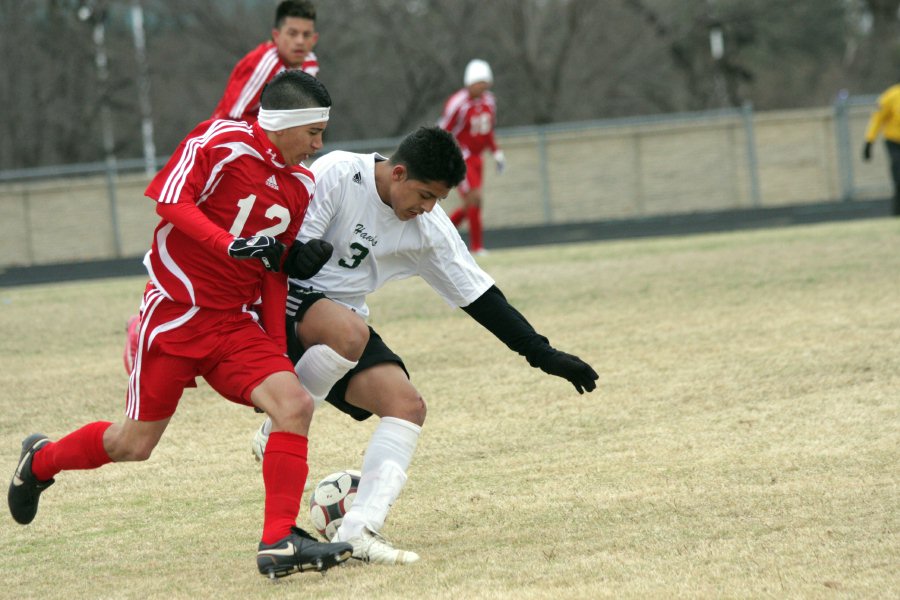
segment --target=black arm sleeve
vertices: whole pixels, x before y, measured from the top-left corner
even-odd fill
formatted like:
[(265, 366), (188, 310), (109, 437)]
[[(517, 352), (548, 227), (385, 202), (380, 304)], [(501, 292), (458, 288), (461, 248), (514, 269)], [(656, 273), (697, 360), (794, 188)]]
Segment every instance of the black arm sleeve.
[(547, 338), (537, 333), (527, 319), (510, 304), (500, 290), (495, 286), (491, 286), (487, 291), (469, 305), (461, 309), (498, 338), (512, 350), (525, 357), (531, 366), (537, 366), (536, 359), (543, 354), (552, 350)]

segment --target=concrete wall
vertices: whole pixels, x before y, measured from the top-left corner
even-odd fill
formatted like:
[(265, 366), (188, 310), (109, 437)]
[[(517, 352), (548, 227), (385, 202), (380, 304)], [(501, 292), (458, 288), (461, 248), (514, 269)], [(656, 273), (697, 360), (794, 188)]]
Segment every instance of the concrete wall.
[[(833, 108), (827, 108), (753, 114), (750, 122), (739, 112), (652, 119), (597, 122), (579, 125), (501, 131), (498, 136), (507, 158), (507, 171), (496, 175), (491, 157), (486, 156), (484, 227), (488, 229), (608, 220), (739, 208), (772, 207), (845, 199), (840, 169), (851, 171), (853, 199), (879, 198), (891, 193), (886, 152), (879, 146), (871, 163), (862, 163), (858, 155), (870, 107), (856, 105), (848, 110), (849, 150), (841, 150)], [(114, 258), (117, 253), (106, 180), (101, 176), (0, 184), (0, 267), (19, 266)], [(142, 195), (148, 181), (144, 175), (126, 174), (117, 178), (116, 203), (122, 257), (140, 256), (147, 250), (157, 220), (152, 201)], [(459, 202), (455, 193), (443, 205), (448, 212)], [(378, 150), (389, 155), (391, 146)]]
[[(7, 184), (0, 186), (0, 266), (17, 266), (112, 258), (116, 257), (116, 246), (105, 177), (85, 177), (24, 183)], [(156, 221), (153, 202), (142, 195), (148, 181), (143, 176), (123, 175), (117, 181), (117, 207), (121, 245), (121, 256), (139, 256), (147, 251)]]

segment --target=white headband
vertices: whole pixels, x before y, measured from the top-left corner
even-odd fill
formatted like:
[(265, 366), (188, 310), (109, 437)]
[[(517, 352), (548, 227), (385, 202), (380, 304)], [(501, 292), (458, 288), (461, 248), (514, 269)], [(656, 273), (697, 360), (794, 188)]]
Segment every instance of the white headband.
[(293, 127), (328, 121), (329, 117), (330, 107), (317, 107), (313, 108), (305, 108), (289, 110), (268, 110), (260, 107), (258, 118), (258, 122), (263, 129), (270, 131), (278, 131)]

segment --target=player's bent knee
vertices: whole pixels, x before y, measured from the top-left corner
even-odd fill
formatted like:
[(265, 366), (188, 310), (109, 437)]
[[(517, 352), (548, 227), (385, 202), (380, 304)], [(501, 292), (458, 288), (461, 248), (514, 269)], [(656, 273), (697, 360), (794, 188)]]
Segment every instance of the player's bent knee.
[(426, 418), (427, 414), (427, 405), (424, 399), (420, 396), (418, 396), (418, 410), (417, 414), (418, 418), (416, 422), (420, 427), (424, 422)]
[(403, 413), (400, 417), (417, 425), (422, 426), (425, 420), (427, 412), (427, 406), (422, 396), (415, 391), (412, 395), (407, 397), (403, 404)]
[(306, 313), (302, 320), (297, 323), (297, 334), (304, 347), (309, 348), (318, 344), (323, 344), (328, 346), (347, 360), (358, 361), (369, 340), (369, 330), (365, 320), (345, 307), (330, 301), (321, 301), (315, 303)]
[(354, 317), (343, 320), (339, 326), (334, 327), (330, 340), (328, 345), (345, 359), (352, 361), (358, 361), (368, 343), (370, 335), (368, 327), (364, 320)]
[(370, 331), (368, 326), (364, 321), (360, 320), (354, 324), (353, 330), (350, 335), (354, 356), (346, 357), (350, 360), (359, 360), (370, 339)]
[(314, 408), (312, 399), (309, 393), (303, 389), (294, 372), (280, 371), (269, 376), (250, 392), (250, 400), (252, 404), (267, 413), (271, 418), (276, 428), (293, 431), (298, 427), (305, 429), (310, 422)]
[(314, 404), (310, 395), (305, 392), (299, 394), (277, 398), (267, 409), (268, 416), (272, 419), (274, 429), (298, 432), (305, 432), (311, 422), (314, 410)]

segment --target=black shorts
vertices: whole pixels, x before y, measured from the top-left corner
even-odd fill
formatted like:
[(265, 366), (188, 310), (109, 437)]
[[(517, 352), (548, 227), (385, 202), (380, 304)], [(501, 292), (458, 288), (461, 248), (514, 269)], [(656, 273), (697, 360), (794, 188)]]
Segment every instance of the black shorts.
[[(366, 369), (380, 364), (392, 362), (398, 364), (409, 378), (409, 374), (401, 358), (388, 347), (377, 332), (369, 326), (370, 338), (356, 366), (345, 374), (331, 389), (325, 399), (336, 408), (361, 422), (372, 416), (371, 412), (350, 404), (345, 399), (350, 380), (358, 373)], [(292, 363), (296, 364), (306, 350), (296, 335), (294, 323), (301, 322), (306, 312), (315, 302), (328, 298), (325, 294), (313, 291), (306, 291), (291, 287), (288, 300), (289, 316), (286, 320), (288, 355)], [(293, 312), (293, 318), (289, 315)]]

